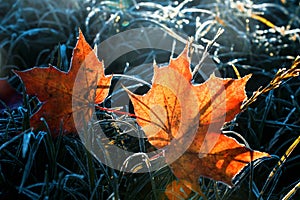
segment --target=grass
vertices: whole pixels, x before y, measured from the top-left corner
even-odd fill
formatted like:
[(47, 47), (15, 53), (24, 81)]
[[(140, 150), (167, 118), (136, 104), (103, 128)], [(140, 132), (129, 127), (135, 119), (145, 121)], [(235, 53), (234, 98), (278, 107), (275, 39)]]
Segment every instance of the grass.
[[(241, 76), (250, 73), (254, 74), (246, 88), (249, 96), (261, 86), (265, 87), (275, 76), (279, 68), (289, 68), (299, 52), (300, 36), (300, 4), (296, 1), (264, 1), (260, 0), (224, 1), (215, 0), (205, 1), (181, 1), (177, 3), (168, 1), (147, 2), (130, 0), (116, 1), (89, 1), (77, 0), (61, 2), (56, 0), (36, 2), (25, 0), (2, 1), (0, 3), (0, 14), (3, 18), (0, 23), (0, 60), (1, 76), (10, 76), (10, 83), (22, 91), (22, 86), (9, 70), (13, 68), (26, 69), (36, 66), (45, 66), (51, 63), (67, 71), (72, 50), (75, 44), (78, 27), (82, 29), (89, 43), (99, 43), (119, 32), (139, 27), (159, 27), (177, 38), (187, 35), (193, 36), (196, 42), (205, 46), (214, 38), (219, 28), (224, 28), (224, 32), (210, 49), (210, 57), (217, 65), (222, 77), (237, 77), (237, 70)], [(167, 166), (157, 171), (139, 174), (121, 172), (104, 165), (93, 157), (85, 148), (78, 137), (68, 136), (61, 136), (53, 140), (48, 132), (34, 132), (28, 128), (30, 114), (35, 112), (37, 100), (33, 97), (29, 97), (24, 94), (24, 104), (22, 108), (2, 112), (0, 118), (0, 199), (100, 199), (162, 199), (166, 185), (176, 178)], [(285, 79), (280, 87), (263, 94), (243, 112), (223, 128), (231, 136), (234, 130), (244, 137), (251, 148), (267, 152), (273, 155), (272, 158), (247, 169), (236, 178), (237, 185), (231, 189), (219, 182), (200, 177), (200, 187), (208, 199), (281, 199), (285, 196), (296, 199), (300, 194), (297, 190), (300, 178), (299, 167), (299, 146), (300, 90), (299, 77)], [(158, 63), (168, 63), (170, 54), (152, 49), (148, 51), (134, 51), (120, 57), (106, 68), (106, 73), (124, 74), (134, 79), (124, 81), (124, 85), (136, 88), (138, 93), (145, 93), (150, 87), (137, 80), (139, 78), (150, 83), (153, 73), (151, 68), (140, 70), (143, 63), (151, 63), (154, 55)], [(119, 147), (137, 152), (146, 152), (152, 148), (147, 141), (131, 137), (130, 131), (137, 132), (142, 131), (126, 116), (97, 111), (99, 122), (106, 135)], [(124, 91), (116, 88), (104, 104), (109, 107), (112, 99), (122, 98)], [(202, 199), (198, 194), (192, 193), (189, 199)], [(195, 81), (202, 82), (201, 76), (197, 76)], [(113, 83), (117, 83), (121, 78), (115, 77)]]

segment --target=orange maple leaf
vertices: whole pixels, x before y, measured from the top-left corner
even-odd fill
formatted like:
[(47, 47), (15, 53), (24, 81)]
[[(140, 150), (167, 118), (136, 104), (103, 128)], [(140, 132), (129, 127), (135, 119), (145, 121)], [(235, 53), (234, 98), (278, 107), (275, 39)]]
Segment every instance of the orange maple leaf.
[(104, 76), (104, 70), (103, 63), (99, 61), (95, 53), (86, 41), (81, 31), (79, 31), (79, 37), (75, 48), (74, 49), (70, 68), (68, 72), (64, 72), (50, 65), (48, 68), (41, 68), (35, 67), (25, 71), (14, 71), (21, 79), (25, 85), (26, 91), (29, 95), (36, 95), (42, 103), (42, 105), (37, 112), (33, 114), (30, 119), (30, 125), (36, 129), (41, 130), (45, 130), (45, 126), (41, 120), (42, 116), (46, 120), (52, 135), (57, 136), (62, 124), (63, 134), (77, 133), (76, 128), (79, 128), (90, 120), (94, 106), (94, 103), (100, 103), (107, 97), (112, 76)]
[[(136, 95), (127, 90), (133, 105), (138, 124), (142, 127), (150, 143), (157, 148), (164, 148), (166, 159), (176, 177), (187, 187), (196, 191), (200, 192), (198, 181), (199, 176), (204, 176), (232, 185), (232, 180), (250, 161), (270, 155), (266, 153), (254, 151), (237, 142), (236, 140), (221, 133), (221, 129), (225, 122), (232, 120), (241, 111), (240, 107), (246, 96), (244, 88), (251, 75), (248, 75), (240, 79), (224, 79), (211, 75), (209, 79), (202, 84), (194, 85), (191, 83), (192, 75), (190, 68), (189, 46), (188, 44), (181, 54), (175, 59), (171, 59), (168, 66), (159, 68), (154, 63), (154, 74), (151, 89), (144, 95)], [(180, 187), (176, 185), (175, 189)]]

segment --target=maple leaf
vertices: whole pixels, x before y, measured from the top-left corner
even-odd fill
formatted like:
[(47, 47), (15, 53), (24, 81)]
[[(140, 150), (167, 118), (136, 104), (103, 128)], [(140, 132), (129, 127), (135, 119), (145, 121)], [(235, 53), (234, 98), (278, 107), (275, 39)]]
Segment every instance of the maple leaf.
[[(79, 128), (90, 120), (94, 106), (94, 103), (100, 103), (104, 100), (108, 93), (112, 76), (104, 76), (104, 70), (103, 63), (99, 61), (95, 54), (95, 53), (86, 41), (81, 31), (79, 31), (79, 38), (73, 52), (70, 68), (68, 72), (64, 72), (50, 65), (48, 68), (41, 68), (35, 67), (25, 71), (14, 71), (21, 79), (25, 85), (26, 91), (29, 95), (36, 95), (42, 103), (42, 105), (38, 111), (31, 116), (30, 121), (30, 125), (35, 128), (43, 131), (46, 128), (41, 120), (42, 116), (47, 122), (51, 133), (54, 137), (58, 135), (61, 125), (63, 129), (63, 134), (76, 133), (76, 128)], [(75, 119), (77, 123), (73, 123)]]
[[(17, 108), (17, 107), (22, 105), (22, 95), (15, 90), (8, 82), (7, 78), (0, 78), (0, 100), (7, 106), (12, 109)], [(1, 112), (4, 108), (4, 104), (0, 104), (0, 110)]]
[(187, 187), (199, 192), (198, 180), (199, 176), (205, 176), (225, 183), (231, 186), (233, 177), (237, 175), (249, 162), (269, 155), (266, 153), (254, 151), (237, 142), (234, 138), (229, 137), (221, 133), (221, 129), (225, 122), (232, 120), (241, 111), (240, 106), (246, 97), (245, 90), (245, 85), (251, 76), (250, 74), (240, 79), (224, 79), (211, 75), (207, 81), (201, 84), (195, 85), (191, 84), (192, 76), (190, 68), (189, 45), (187, 45), (181, 54), (175, 59), (171, 58), (169, 65), (159, 68), (154, 62), (154, 74), (151, 89), (144, 95), (137, 95), (127, 90), (133, 105), (138, 124), (142, 127), (150, 143), (157, 148), (162, 148), (165, 150), (166, 160), (176, 177)]

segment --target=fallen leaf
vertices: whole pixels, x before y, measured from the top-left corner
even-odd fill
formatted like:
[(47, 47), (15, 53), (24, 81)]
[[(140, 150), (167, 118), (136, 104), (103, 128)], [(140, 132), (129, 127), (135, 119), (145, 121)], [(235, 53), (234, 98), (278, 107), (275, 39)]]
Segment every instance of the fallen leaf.
[(151, 89), (144, 95), (137, 95), (127, 90), (133, 105), (138, 124), (142, 127), (150, 143), (157, 148), (163, 148), (165, 151), (166, 159), (176, 177), (189, 188), (200, 193), (201, 193), (198, 182), (199, 176), (205, 176), (215, 180), (221, 181), (232, 186), (232, 179), (250, 162), (259, 158), (269, 156), (269, 154), (252, 150), (247, 148), (232, 138), (222, 134), (220, 130), (225, 123), (231, 120), (241, 111), (240, 106), (246, 97), (245, 90), (245, 86), (251, 74), (239, 79), (224, 79), (211, 75), (209, 79), (202, 84), (194, 85), (191, 83), (192, 75), (190, 68), (189, 45), (187, 45), (181, 54), (176, 59), (171, 59), (168, 66), (159, 68), (154, 63), (154, 74)]
[(0, 100), (4, 102), (2, 103), (5, 103), (5, 106), (2, 104), (0, 104), (0, 111), (1, 111), (6, 108), (4, 107), (6, 106), (10, 108), (10, 109), (14, 109), (22, 105), (23, 103), (22, 104), (23, 98), (22, 100), (22, 95), (15, 90), (8, 82), (7, 78), (0, 78)]
[(23, 71), (14, 71), (21, 79), (25, 85), (27, 94), (37, 96), (42, 103), (42, 105), (38, 111), (31, 116), (30, 121), (30, 125), (36, 129), (41, 130), (45, 130), (45, 126), (41, 120), (41, 117), (45, 119), (53, 136), (57, 136), (62, 126), (63, 134), (76, 133), (78, 128), (80, 128), (90, 120), (94, 107), (94, 103), (100, 103), (104, 100), (108, 93), (112, 76), (104, 76), (104, 70), (103, 63), (99, 61), (94, 52), (85, 39), (81, 31), (79, 31), (79, 37), (75, 48), (74, 49), (70, 68), (68, 72), (64, 72), (50, 65), (48, 68), (41, 68), (36, 67)]

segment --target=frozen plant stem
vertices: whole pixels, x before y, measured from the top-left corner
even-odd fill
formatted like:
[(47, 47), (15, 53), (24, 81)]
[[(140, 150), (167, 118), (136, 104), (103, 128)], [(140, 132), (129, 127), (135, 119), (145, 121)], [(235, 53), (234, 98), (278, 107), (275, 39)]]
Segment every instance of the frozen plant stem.
[(196, 73), (200, 70), (205, 59), (209, 54), (209, 50), (210, 50), (212, 46), (221, 35), (224, 31), (224, 29), (223, 28), (219, 28), (215, 36), (212, 40), (208, 42), (205, 48), (202, 56), (201, 59), (194, 69), (192, 73), (192, 77), (194, 77)]

